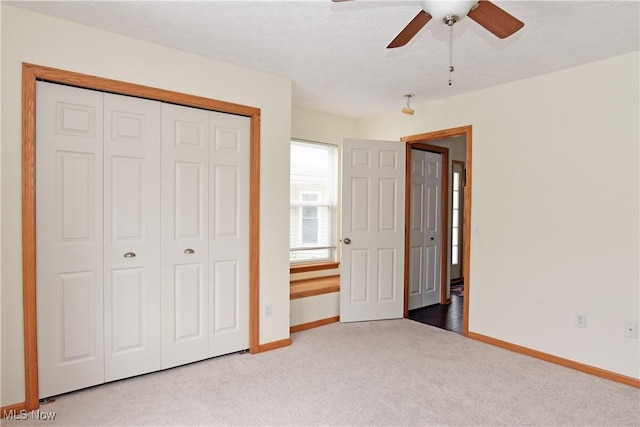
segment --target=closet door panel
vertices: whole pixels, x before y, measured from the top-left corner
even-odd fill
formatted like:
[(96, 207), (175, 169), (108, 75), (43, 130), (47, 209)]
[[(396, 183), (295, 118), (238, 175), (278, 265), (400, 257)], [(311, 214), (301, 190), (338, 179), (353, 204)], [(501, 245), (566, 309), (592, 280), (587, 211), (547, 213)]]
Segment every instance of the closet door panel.
[(197, 339), (202, 336), (201, 308), (203, 283), (202, 279), (203, 271), (201, 262), (192, 264), (181, 264), (175, 266), (175, 310), (175, 341), (178, 342), (188, 341), (192, 339)]
[(202, 163), (197, 163), (186, 161), (175, 161), (173, 166), (174, 168), (174, 212), (175, 216), (174, 221), (175, 234), (174, 238), (181, 241), (200, 240), (204, 237), (205, 220), (202, 216), (204, 212), (203, 205), (206, 201), (205, 186), (207, 165)]
[(44, 398), (104, 382), (103, 347), (103, 245), (102, 224), (103, 198), (102, 183), (103, 95), (98, 92), (41, 82), (36, 83), (36, 195), (36, 256), (38, 261), (36, 266), (39, 388), (39, 397)]
[[(213, 261), (213, 301), (217, 303), (213, 312), (213, 336), (220, 336), (226, 333), (233, 333), (240, 327), (239, 314), (241, 300), (240, 302), (239, 264), (237, 260), (231, 260), (227, 261)], [(223, 354), (219, 348), (213, 348), (211, 353)], [(244, 349), (245, 347), (232, 350), (230, 351), (236, 351)]]
[(105, 380), (110, 381), (154, 371), (160, 369), (160, 148), (160, 102), (105, 93), (104, 110), (105, 135), (104, 147), (105, 225), (104, 229), (105, 263)]
[(211, 227), (209, 235), (210, 269), (210, 325), (209, 356), (211, 357), (247, 349), (249, 345), (248, 322), (249, 272), (249, 200), (250, 118), (211, 112), (210, 117), (210, 127), (211, 131), (209, 164), (211, 169), (209, 206)]
[(162, 219), (162, 369), (208, 358), (209, 290), (207, 286), (209, 278), (208, 262), (209, 210), (208, 198), (209, 190), (209, 116), (207, 111), (167, 104), (162, 104)]

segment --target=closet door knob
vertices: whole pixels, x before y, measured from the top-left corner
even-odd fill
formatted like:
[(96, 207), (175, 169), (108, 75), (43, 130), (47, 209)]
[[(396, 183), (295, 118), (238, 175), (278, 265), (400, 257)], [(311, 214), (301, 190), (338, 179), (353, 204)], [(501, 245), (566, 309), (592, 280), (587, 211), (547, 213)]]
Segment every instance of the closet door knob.
[(187, 249), (185, 249), (184, 252), (186, 254), (193, 254), (195, 251), (193, 249), (189, 248)]
[(132, 258), (136, 256), (137, 255), (133, 252), (128, 252), (124, 254), (124, 257), (127, 258)]

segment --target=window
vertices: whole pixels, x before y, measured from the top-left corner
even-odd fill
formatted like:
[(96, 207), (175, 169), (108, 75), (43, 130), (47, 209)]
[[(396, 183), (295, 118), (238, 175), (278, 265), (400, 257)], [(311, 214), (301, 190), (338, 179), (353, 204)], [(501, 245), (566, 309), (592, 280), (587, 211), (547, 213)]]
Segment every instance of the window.
[(451, 243), (452, 241), (451, 254), (451, 265), (459, 265), (460, 247), (460, 231), (461, 208), (460, 204), (461, 198), (461, 180), (462, 174), (458, 171), (453, 171), (453, 183), (452, 187), (453, 191), (452, 198), (453, 205), (452, 216), (452, 223), (451, 228), (452, 232)]
[(337, 167), (336, 163), (337, 151), (336, 146), (311, 142), (291, 141), (290, 170), (290, 263), (334, 261), (336, 257), (335, 228), (336, 196)]

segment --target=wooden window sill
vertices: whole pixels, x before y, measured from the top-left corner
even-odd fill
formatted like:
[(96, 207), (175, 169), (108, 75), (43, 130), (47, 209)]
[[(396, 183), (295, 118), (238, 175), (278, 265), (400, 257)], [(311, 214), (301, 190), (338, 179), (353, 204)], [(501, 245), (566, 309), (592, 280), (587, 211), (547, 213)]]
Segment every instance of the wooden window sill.
[(329, 276), (316, 278), (296, 280), (290, 282), (290, 300), (331, 293), (340, 291), (340, 276), (338, 275)]
[(325, 262), (321, 263), (290, 265), (290, 274), (303, 273), (303, 272), (316, 271), (331, 269), (335, 269), (339, 268), (340, 262)]

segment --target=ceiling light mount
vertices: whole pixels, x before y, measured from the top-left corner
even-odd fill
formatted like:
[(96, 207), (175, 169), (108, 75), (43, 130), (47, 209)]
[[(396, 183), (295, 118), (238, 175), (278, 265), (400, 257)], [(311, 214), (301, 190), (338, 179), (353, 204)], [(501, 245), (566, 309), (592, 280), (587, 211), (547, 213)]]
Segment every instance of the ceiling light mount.
[(408, 115), (414, 115), (415, 111), (415, 110), (412, 109), (410, 105), (410, 99), (415, 95), (413, 94), (407, 94), (403, 96), (407, 98), (406, 107), (403, 107), (401, 111), (405, 114)]
[(447, 15), (442, 19), (444, 23), (450, 27), (454, 25), (458, 20), (459, 22), (459, 17), (456, 15)]

